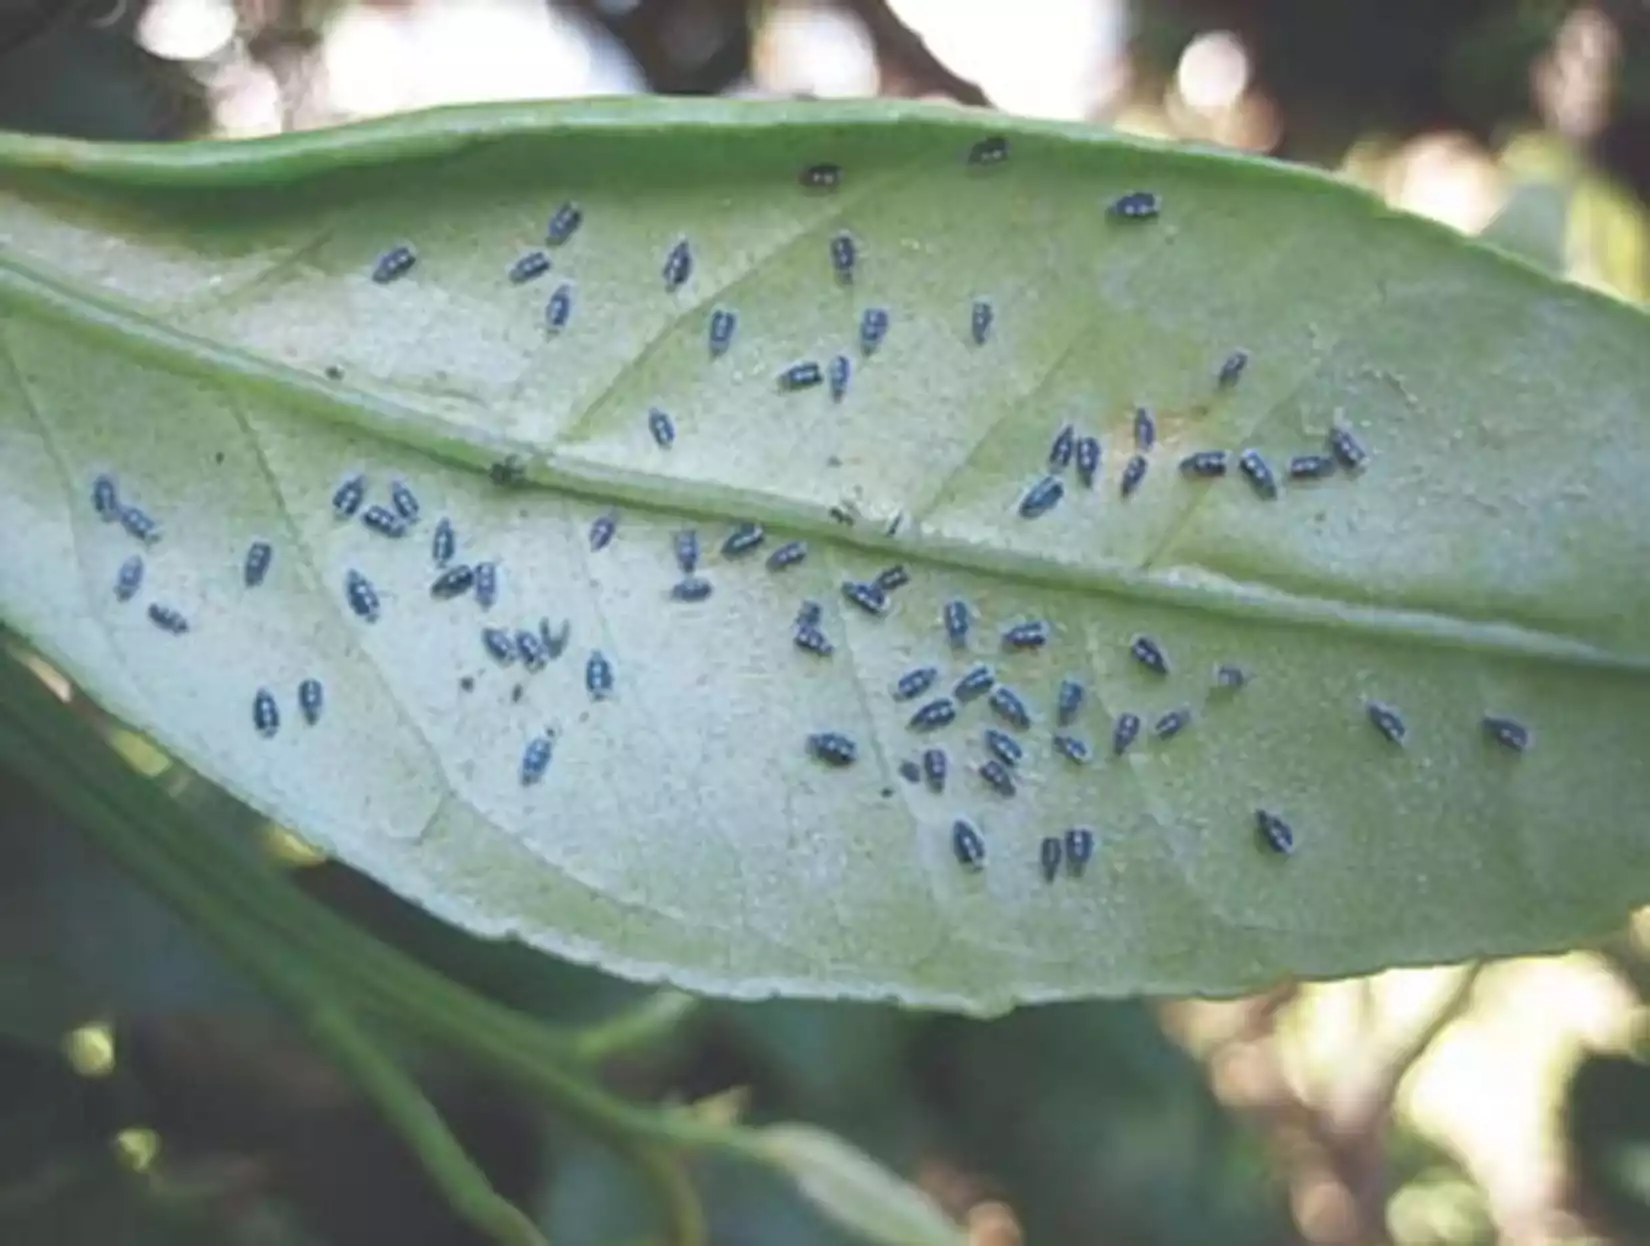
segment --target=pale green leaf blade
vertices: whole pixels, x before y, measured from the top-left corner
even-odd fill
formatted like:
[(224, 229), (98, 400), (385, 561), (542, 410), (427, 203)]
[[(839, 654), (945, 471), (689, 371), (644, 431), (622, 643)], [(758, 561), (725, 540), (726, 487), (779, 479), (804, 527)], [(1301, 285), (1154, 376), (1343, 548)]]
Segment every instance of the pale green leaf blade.
[[(0, 614), (115, 711), (266, 812), (445, 918), (624, 972), (720, 993), (882, 996), (969, 1010), (1096, 993), (1239, 990), (1273, 978), (1567, 945), (1609, 924), (1650, 892), (1643, 823), (1650, 614), (1646, 321), (1309, 173), (1236, 158), (1155, 150), (1064, 127), (903, 106), (762, 107), (652, 102), (460, 111), (238, 147), (104, 148), (13, 138), (0, 145)], [(990, 713), (978, 702), (933, 741), (914, 736), (886, 688), (909, 666), (934, 661), (950, 679), (984, 657), (1033, 705), (1018, 796), (996, 797), (971, 772)], [(1371, 449), (1368, 469), (1259, 499), (1240, 478), (1189, 482), (1173, 466), (1189, 450), (1257, 446), (1274, 465), (1319, 448), (1336, 413)], [(1103, 479), (1032, 522), (1013, 513), (1067, 419), (1104, 438)], [(112, 577), (137, 544), (91, 512), (90, 481), (108, 470), (165, 525), (136, 600), (115, 602)], [(417, 487), (425, 517), (402, 543), (331, 516), (332, 489), (361, 468), (378, 502), (398, 475)], [(429, 529), (452, 516), (465, 558), (499, 561), (499, 606), (430, 600)], [(570, 652), (538, 675), (494, 668), (478, 641), (482, 623), (530, 624), (570, 618)], [(731, 522), (747, 517), (812, 545), (808, 563), (778, 575), (713, 553)], [(567, 198), (587, 216), (545, 280), (511, 287), (504, 272)], [(1090, 685), (1079, 730), (1100, 757), (1078, 770), (1050, 750), (1053, 693), (1068, 672)], [(697, 606), (671, 601), (673, 532), (699, 526), (715, 595)], [(843, 351), (857, 361), (848, 395), (779, 392), (779, 368)], [(1110, 758), (1111, 716), (1192, 708), (1188, 731)], [(1099, 839), (1085, 877), (1043, 882), (1038, 841), (1081, 824)], [(886, 619), (858, 614), (836, 590), (898, 559), (913, 572)], [(1157, 409), (1160, 441), (1138, 494), (1118, 497), (1135, 403)], [(944, 795), (901, 781), (895, 766), (937, 739), (952, 757)], [(801, 598), (821, 600), (837, 653), (822, 661), (791, 644)], [(1056, 641), (1040, 654), (999, 654), (998, 628), (1033, 615), (1052, 621)], [(804, 753), (805, 736), (829, 727), (860, 741), (857, 765), (828, 771)], [(950, 652), (938, 616), (953, 595), (981, 613), (969, 656)], [(959, 815), (981, 826), (989, 861), (978, 876), (957, 867), (949, 830)], [(548, 724), (560, 735), (544, 782), (518, 782), (525, 742)], [(384, 617), (365, 626), (342, 600), (349, 568), (371, 574)], [(1163, 195), (1161, 220), (1122, 223), (1104, 205), (1136, 187)], [(597, 647), (614, 660), (617, 695), (598, 705), (584, 692), (583, 659)], [(1256, 808), (1287, 817), (1299, 849), (1285, 860), (1258, 846)], [(1534, 732), (1523, 757), (1487, 741), (1480, 717), (1512, 714)], [(402, 238), (421, 256), (403, 281), (373, 284), (373, 261)], [(239, 562), (254, 535), (278, 550), (268, 583), (244, 589)], [(1402, 708), (1408, 745), (1390, 746), (1364, 717), (1370, 697)], [(860, 310), (889, 309), (888, 339), (869, 361), (854, 346)], [(962, 157), (993, 126), (1012, 137), (1011, 160), (982, 169)], [(678, 236), (694, 245), (694, 276), (672, 294), (659, 267)], [(854, 282), (833, 278), (827, 241), (845, 227), (860, 241)], [(731, 350), (711, 360), (706, 318), (720, 304), (741, 316)], [(836, 194), (806, 193), (795, 174), (814, 159), (847, 168)], [(1156, 636), (1173, 663), (1162, 679), (1127, 656), (1135, 632)], [(285, 721), (273, 740), (252, 730), (257, 687), (277, 691)], [(305, 727), (293, 691), (309, 675), (328, 688), (323, 723)], [(575, 290), (569, 327), (545, 334), (544, 300), (565, 279)], [(196, 626), (169, 637), (143, 617), (154, 598), (178, 605)], [(513, 451), (532, 487), (499, 490), (485, 469)], [(667, 453), (647, 435), (650, 405), (673, 413), (679, 437)], [(985, 295), (996, 309), (991, 340), (970, 341), (970, 305)], [(1238, 385), (1218, 390), (1214, 371), (1236, 347), (1252, 356)], [(619, 537), (592, 553), (588, 524), (617, 504)], [(1222, 661), (1253, 674), (1235, 695), (1211, 687)]]

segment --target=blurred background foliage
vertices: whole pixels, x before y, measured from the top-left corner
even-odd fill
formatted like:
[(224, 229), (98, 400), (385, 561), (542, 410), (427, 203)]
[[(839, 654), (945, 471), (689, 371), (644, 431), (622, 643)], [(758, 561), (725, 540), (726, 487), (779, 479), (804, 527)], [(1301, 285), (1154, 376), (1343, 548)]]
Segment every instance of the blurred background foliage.
[[(1097, 122), (1129, 133), (1231, 146), (1325, 166), (1387, 198), (1630, 302), (1650, 298), (1650, 4), (1517, 0), (195, 0), (0, 0), (0, 127), (94, 138), (158, 140), (275, 133), (447, 102), (630, 93), (924, 97)], [(1222, 1002), (1176, 1000), (1038, 1008), (988, 1024), (859, 1005), (705, 1003), (664, 1043), (604, 1070), (616, 1091), (685, 1101), (735, 1091), (749, 1120), (802, 1119), (842, 1134), (933, 1195), (978, 1246), (1206, 1243), (1337, 1246), (1650, 1242), (1650, 1069), (1645, 1066), (1650, 913), (1596, 949), (1555, 958), (1405, 971)], [(14, 777), (0, 773), (0, 1234), (4, 1242), (458, 1246), (478, 1239), (444, 1207), (394, 1137), (293, 1027)], [(595, 1020), (645, 994), (628, 984), (446, 929), (237, 805), (113, 723), (100, 724), (116, 750), (254, 856), (387, 941), (494, 998), (566, 1025)], [(407, 1051), (424, 1087), (502, 1194), (531, 1212), (555, 1243), (643, 1243), (654, 1229), (628, 1172), (531, 1102), (438, 1052)], [(774, 1177), (745, 1166), (695, 1162), (718, 1246), (828, 1246), (848, 1240)]]

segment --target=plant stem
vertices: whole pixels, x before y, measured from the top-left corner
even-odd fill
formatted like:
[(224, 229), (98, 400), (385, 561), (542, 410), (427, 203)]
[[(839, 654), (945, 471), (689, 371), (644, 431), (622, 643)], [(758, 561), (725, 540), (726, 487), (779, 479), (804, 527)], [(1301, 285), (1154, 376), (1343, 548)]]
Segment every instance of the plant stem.
[(699, 1005), (696, 998), (683, 992), (672, 990), (662, 990), (653, 993), (639, 1003), (572, 1036), (571, 1051), (579, 1060), (594, 1063), (619, 1053), (659, 1042), (678, 1027)]

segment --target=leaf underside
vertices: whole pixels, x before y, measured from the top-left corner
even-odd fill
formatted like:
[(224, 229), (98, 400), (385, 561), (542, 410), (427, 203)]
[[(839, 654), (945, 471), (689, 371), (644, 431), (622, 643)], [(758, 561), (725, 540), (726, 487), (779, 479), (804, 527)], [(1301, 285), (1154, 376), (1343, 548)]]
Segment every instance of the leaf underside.
[[(981, 1013), (1028, 1001), (1141, 992), (1233, 993), (1273, 979), (1572, 945), (1650, 897), (1646, 731), (1650, 662), (1650, 440), (1638, 407), (1650, 389), (1650, 334), (1642, 317), (1307, 172), (1240, 158), (1159, 149), (1079, 129), (903, 105), (763, 106), (649, 101), (453, 111), (246, 145), (114, 149), (15, 137), (0, 146), (0, 615), (111, 710), (267, 814), (449, 921), (629, 974), (725, 995), (866, 996)], [(938, 696), (974, 661), (990, 661), (1033, 711), (1015, 797), (997, 796), (974, 774), (993, 715), (982, 698), (932, 736), (914, 734), (889, 685), (911, 666), (939, 666)], [(1192, 481), (1175, 467), (1192, 450), (1258, 448), (1274, 468), (1319, 450), (1337, 419), (1369, 449), (1366, 468), (1260, 497), (1239, 473)], [(1102, 438), (1101, 478), (1032, 521), (1016, 512), (1064, 422)], [(431, 528), (450, 516), (463, 562), (497, 563), (498, 604), (432, 600)], [(333, 516), (333, 490), (359, 470), (375, 503), (404, 478), (423, 514), (401, 541)], [(488, 658), (482, 626), (533, 627), (570, 620), (568, 651), (536, 674)], [(541, 279), (513, 286), (504, 274), (569, 199), (585, 217)], [(91, 509), (91, 481), (106, 471), (164, 530), (147, 548)], [(1055, 688), (1070, 675), (1089, 689), (1075, 725), (1096, 759), (1079, 768), (1052, 750)], [(783, 367), (843, 353), (855, 363), (847, 394), (779, 388)], [(712, 597), (675, 602), (674, 533), (698, 528)], [(1071, 827), (1093, 828), (1088, 869), (1045, 882), (1039, 844)], [(1138, 492), (1119, 496), (1137, 403), (1155, 410), (1159, 438)], [(875, 619), (838, 591), (896, 561), (912, 575)], [(803, 598), (821, 602), (831, 657), (798, 650), (792, 625)], [(830, 729), (857, 741), (858, 761), (839, 770), (808, 755), (806, 737)], [(897, 772), (931, 745), (951, 760), (943, 794)], [(1043, 650), (1003, 653), (1001, 628), (1034, 617), (1053, 626)], [(716, 552), (737, 520), (764, 523), (769, 543), (746, 560)], [(947, 645), (940, 610), (958, 597), (978, 616), (966, 653)], [(351, 568), (377, 587), (382, 617), (366, 624), (344, 600)], [(1105, 205), (1138, 188), (1163, 197), (1158, 220), (1119, 219)], [(951, 838), (958, 817), (980, 828), (985, 868), (961, 868)], [(556, 749), (542, 782), (521, 783), (524, 749), (548, 729)], [(1280, 856), (1256, 836), (1257, 808), (1287, 820), (1297, 847)], [(419, 261), (397, 282), (371, 280), (379, 255), (405, 240)], [(275, 548), (267, 581), (245, 588), (241, 563), (253, 538)], [(706, 326), (717, 306), (739, 315), (730, 349), (713, 359)], [(679, 237), (692, 246), (692, 276), (668, 291), (661, 265)], [(796, 177), (813, 160), (844, 166), (836, 191), (806, 191)], [(868, 357), (857, 343), (862, 311), (888, 310), (887, 339)], [(833, 273), (829, 240), (846, 229), (859, 245), (851, 282)], [(585, 661), (597, 649), (613, 664), (613, 696), (589, 696)], [(1522, 755), (1484, 733), (1486, 713), (1529, 727)], [(1115, 759), (1111, 723), (1126, 710), (1145, 720), (1140, 742)], [(141, 592), (117, 602), (116, 569), (134, 552), (147, 564)], [(1137, 632), (1159, 642), (1171, 666), (1159, 676), (1128, 654)], [(773, 573), (762, 556), (797, 537), (811, 546), (804, 564)], [(1010, 138), (1008, 161), (971, 165), (969, 147), (991, 132)], [(260, 736), (251, 709), (260, 686), (275, 693), (281, 728)], [(304, 723), (295, 690), (308, 677), (326, 689), (320, 723)], [(573, 300), (565, 329), (546, 332), (546, 300), (565, 281)], [(1367, 700), (1402, 713), (1402, 746), (1374, 730)], [(145, 615), (151, 601), (176, 607), (191, 630), (169, 635)], [(487, 468), (513, 454), (528, 479), (500, 488)], [(618, 535), (592, 552), (590, 523), (615, 508)], [(1216, 370), (1238, 348), (1250, 361), (1235, 385), (1217, 385)], [(1151, 724), (1182, 706), (1191, 726), (1159, 741)], [(674, 417), (671, 449), (649, 436), (651, 407)], [(975, 299), (995, 312), (984, 344), (970, 332)], [(1241, 690), (1215, 686), (1221, 662), (1250, 673)]]

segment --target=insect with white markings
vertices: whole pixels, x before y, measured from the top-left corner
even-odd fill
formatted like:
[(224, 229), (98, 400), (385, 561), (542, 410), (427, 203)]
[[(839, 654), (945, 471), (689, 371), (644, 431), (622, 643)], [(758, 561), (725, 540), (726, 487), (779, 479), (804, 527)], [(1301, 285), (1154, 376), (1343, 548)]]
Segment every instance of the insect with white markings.
[(698, 576), (686, 576), (671, 587), (670, 595), (673, 600), (688, 603), (702, 602), (712, 596), (713, 586), (709, 580)]
[(970, 325), (972, 338), (976, 345), (983, 346), (989, 339), (994, 321), (994, 309), (990, 300), (983, 298), (976, 298), (972, 304)]
[(1114, 756), (1121, 757), (1135, 741), (1141, 728), (1141, 719), (1133, 712), (1124, 712), (1118, 716), (1115, 722), (1112, 738), (1112, 749)]
[(1053, 509), (1063, 497), (1064, 486), (1059, 477), (1051, 474), (1040, 478), (1023, 496), (1018, 507), (1019, 516), (1028, 520), (1038, 518)]
[(1205, 450), (1195, 452), (1182, 458), (1179, 464), (1179, 469), (1184, 476), (1199, 478), (1214, 478), (1224, 476), (1227, 470), (1228, 456), (1225, 450)]
[(1165, 676), (1169, 674), (1170, 668), (1166, 655), (1159, 644), (1148, 635), (1138, 634), (1131, 639), (1129, 652), (1139, 663), (1156, 674)]
[(1053, 736), (1052, 742), (1056, 750), (1075, 765), (1087, 765), (1092, 758), (1092, 751), (1087, 742), (1078, 737), (1062, 733)]
[(800, 624), (794, 629), (793, 640), (796, 647), (817, 656), (828, 657), (834, 653), (834, 645), (816, 624)]
[(421, 513), (420, 503), (411, 488), (405, 481), (397, 479), (392, 481), (390, 488), (391, 505), (398, 516), (408, 524), (416, 523)]
[(488, 561), (474, 565), (474, 596), (479, 607), (485, 611), (490, 611), (496, 602), (498, 590), (498, 570), (496, 562)]
[(520, 285), (528, 283), (548, 273), (553, 266), (547, 254), (541, 250), (533, 250), (525, 253), (513, 262), (507, 273), (507, 278), (511, 285)]
[(869, 356), (875, 353), (880, 347), (888, 332), (890, 321), (888, 310), (878, 307), (867, 307), (861, 315), (859, 330), (859, 343), (862, 353)]
[(844, 230), (834, 235), (830, 241), (829, 250), (832, 266), (839, 281), (845, 284), (852, 282), (857, 259), (857, 245), (852, 235)]
[(117, 602), (125, 603), (131, 600), (140, 589), (144, 578), (145, 564), (141, 556), (134, 554), (126, 558), (117, 570), (114, 588), (114, 595)]
[(1270, 466), (1259, 452), (1252, 448), (1245, 448), (1238, 457), (1238, 467), (1257, 495), (1266, 500), (1275, 500), (1278, 496), (1277, 484)]
[(960, 866), (969, 871), (977, 871), (983, 868), (986, 856), (986, 846), (978, 829), (965, 819), (956, 819), (953, 824), (952, 833), (952, 850)]
[(1007, 160), (1009, 153), (1009, 142), (1005, 136), (993, 135), (980, 140), (972, 145), (966, 158), (969, 165), (976, 166), (989, 166), (1002, 163)]
[(657, 407), (653, 407), (648, 411), (647, 422), (650, 433), (656, 444), (663, 449), (670, 449), (676, 437), (676, 430), (672, 418), (668, 413)]
[(322, 682), (312, 677), (303, 679), (298, 686), (297, 697), (301, 714), (307, 724), (314, 727), (319, 721), (324, 707), (324, 691)]
[(1250, 358), (1248, 351), (1243, 349), (1235, 349), (1228, 355), (1219, 368), (1216, 380), (1219, 387), (1227, 388), (1236, 385), (1248, 366)]
[(1313, 453), (1293, 456), (1289, 461), (1287, 471), (1290, 478), (1296, 480), (1314, 480), (1323, 479), (1333, 475), (1336, 470), (1336, 459), (1329, 455)]
[(1350, 430), (1337, 423), (1331, 426), (1327, 438), (1329, 447), (1333, 455), (1340, 465), (1350, 472), (1358, 471), (1365, 463), (1368, 456), (1366, 450)]
[(1245, 669), (1236, 665), (1223, 663), (1216, 666), (1214, 673), (1214, 682), (1217, 687), (1229, 690), (1235, 690), (1244, 687), (1249, 681), (1249, 675)]
[(1264, 845), (1279, 855), (1289, 855), (1295, 848), (1295, 838), (1292, 828), (1279, 815), (1263, 809), (1256, 809), (1255, 814), (1255, 823), (1257, 833)]
[(1522, 723), (1509, 717), (1498, 715), (1486, 715), (1481, 720), (1481, 727), (1492, 741), (1515, 753), (1522, 754), (1528, 749), (1531, 739), (1530, 730)]
[(972, 619), (972, 612), (967, 602), (961, 599), (951, 599), (945, 604), (942, 614), (943, 623), (952, 649), (960, 649), (966, 646)]
[(280, 723), (279, 708), (274, 696), (267, 688), (259, 688), (254, 695), (252, 716), (255, 728), (259, 735), (269, 739), (278, 733)]
[(152, 622), (163, 631), (176, 635), (188, 632), (190, 627), (188, 620), (175, 608), (159, 603), (151, 603), (147, 610), (147, 615)]
[(512, 665), (516, 659), (517, 653), (514, 638), (508, 630), (503, 628), (489, 626), (481, 629), (479, 635), (484, 648), (492, 659), (501, 665)]
[(1095, 838), (1092, 830), (1084, 826), (1067, 829), (1064, 835), (1064, 849), (1067, 873), (1073, 877), (1080, 877), (1093, 856), (1095, 844)]
[(1152, 411), (1146, 406), (1136, 406), (1133, 422), (1133, 432), (1136, 449), (1143, 452), (1152, 450), (1156, 441), (1156, 422)]
[(376, 589), (364, 574), (354, 569), (348, 569), (345, 579), (345, 597), (350, 608), (356, 616), (369, 623), (377, 622), (380, 614), (380, 601)]
[(673, 539), (673, 549), (677, 565), (683, 574), (692, 574), (697, 568), (700, 557), (700, 544), (697, 530), (692, 528), (683, 528), (676, 532)]
[(120, 506), (117, 486), (113, 476), (106, 474), (99, 474), (93, 481), (91, 498), (94, 511), (103, 522), (114, 522), (119, 519)]
[(1150, 220), (1155, 218), (1161, 213), (1161, 199), (1155, 192), (1138, 190), (1123, 194), (1112, 202), (1107, 210), (1110, 215), (1121, 220), (1136, 221)]
[(840, 165), (828, 162), (821, 162), (804, 167), (799, 176), (799, 181), (802, 186), (809, 189), (834, 190), (840, 185), (843, 177), (843, 170)]
[(365, 497), (366, 479), (364, 473), (352, 473), (344, 478), (336, 488), (331, 498), (331, 505), (335, 516), (339, 519), (352, 518), (358, 511)]
[(1002, 643), (1005, 648), (1013, 650), (1025, 650), (1042, 648), (1048, 643), (1051, 633), (1049, 624), (1043, 619), (1031, 619), (1008, 627), (1002, 633)]
[(160, 540), (161, 534), (158, 524), (144, 511), (135, 505), (127, 504), (121, 506), (118, 515), (118, 519), (121, 525), (128, 534), (147, 545), (152, 545)]
[(470, 591), (475, 582), (475, 570), (467, 565), (460, 564), (446, 569), (437, 576), (430, 586), (430, 595), (437, 600), (448, 600), (461, 596)]
[(708, 334), (708, 345), (711, 358), (718, 358), (726, 352), (731, 344), (738, 325), (738, 314), (730, 309), (718, 307), (713, 310), (709, 319)]
[(559, 206), (549, 219), (546, 230), (546, 244), (555, 247), (565, 244), (579, 228), (583, 220), (582, 210), (576, 202), (568, 201)]
[(365, 527), (378, 534), (389, 538), (398, 539), (404, 537), (407, 531), (406, 523), (395, 512), (380, 504), (374, 503), (366, 508), (360, 515)]
[(1059, 726), (1067, 726), (1076, 719), (1084, 703), (1086, 692), (1084, 685), (1078, 680), (1072, 677), (1066, 677), (1060, 684), (1056, 699), (1056, 719)]
[(911, 576), (907, 568), (902, 564), (893, 564), (878, 571), (872, 582), (877, 588), (885, 593), (892, 592), (910, 583)]
[(514, 644), (524, 666), (530, 671), (541, 671), (549, 661), (549, 654), (538, 632), (526, 629), (517, 629), (514, 638)]
[(925, 704), (914, 713), (907, 724), (911, 729), (921, 731), (933, 731), (948, 725), (956, 720), (957, 712), (957, 704), (949, 698), (939, 698)]
[(243, 563), (243, 581), (245, 586), (249, 588), (260, 586), (265, 580), (273, 559), (273, 546), (268, 542), (257, 538), (249, 544)]
[(1068, 422), (1059, 428), (1051, 442), (1048, 457), (1048, 468), (1051, 473), (1062, 471), (1069, 466), (1074, 455), (1076, 439), (1076, 431), (1074, 425)]
[(1158, 718), (1153, 727), (1154, 733), (1159, 740), (1169, 740), (1179, 734), (1191, 723), (1192, 715), (1189, 708), (1181, 707), (1167, 712)]
[(1074, 456), (1076, 473), (1079, 481), (1085, 488), (1093, 489), (1100, 466), (1101, 454), (1101, 445), (1098, 438), (1090, 435), (1086, 435), (1077, 439)]
[(371, 278), (374, 283), (384, 285), (396, 281), (411, 271), (417, 261), (417, 254), (409, 244), (399, 244), (386, 251), (377, 258), (371, 273)]
[(938, 793), (944, 790), (948, 769), (948, 756), (942, 748), (930, 748), (923, 751), (921, 761), (925, 782), (931, 791)]
[(780, 571), (794, 566), (806, 559), (808, 547), (805, 541), (793, 540), (774, 549), (767, 558), (766, 565), (769, 571)]
[(852, 739), (844, 734), (836, 732), (822, 732), (809, 735), (807, 739), (807, 748), (811, 755), (828, 765), (839, 768), (851, 765), (857, 759), (857, 747)]
[(690, 279), (693, 269), (693, 257), (689, 242), (685, 237), (678, 240), (667, 254), (661, 269), (661, 273), (667, 291), (674, 292), (682, 286)]
[(762, 525), (752, 521), (746, 521), (738, 524), (723, 541), (721, 548), (722, 557), (731, 559), (743, 557), (753, 552), (763, 544), (766, 538), (766, 533)]
[(569, 323), (573, 308), (573, 288), (571, 284), (563, 282), (553, 291), (546, 303), (544, 319), (547, 332), (557, 334), (563, 331)]
[(998, 794), (1004, 797), (1013, 797), (1017, 791), (1012, 772), (1000, 760), (993, 758), (987, 760), (978, 767), (976, 771), (980, 778)]
[(610, 544), (616, 534), (618, 521), (617, 512), (609, 511), (597, 516), (591, 523), (588, 536), (589, 549), (593, 552), (600, 551)]
[(585, 671), (585, 682), (588, 693), (594, 700), (604, 700), (612, 694), (614, 678), (611, 664), (601, 650), (593, 650), (588, 659)]
[(829, 391), (833, 402), (840, 402), (848, 390), (852, 372), (852, 364), (849, 356), (841, 353), (832, 357), (828, 365)]
[(547, 731), (531, 738), (524, 749), (520, 765), (519, 775), (522, 786), (533, 786), (542, 780), (547, 771), (552, 760), (554, 748), (554, 735)]
[(1403, 745), (1407, 734), (1407, 727), (1399, 711), (1391, 705), (1377, 701), (1368, 701), (1366, 705), (1366, 711), (1369, 721), (1384, 738), (1394, 745)]
[(1131, 496), (1137, 490), (1147, 474), (1148, 460), (1143, 454), (1135, 453), (1128, 461), (1120, 478), (1120, 495), (1125, 499)]
[(881, 617), (888, 608), (887, 594), (873, 583), (846, 581), (841, 586), (841, 591), (844, 598), (868, 614)]
[(1003, 720), (1018, 729), (1025, 730), (1031, 726), (1031, 715), (1026, 703), (1012, 688), (1005, 684), (997, 684), (988, 698), (988, 706)]
[(809, 360), (795, 363), (786, 368), (779, 376), (779, 388), (788, 392), (810, 388), (822, 384), (823, 374), (817, 362)]
[(939, 677), (939, 669), (930, 665), (910, 669), (900, 676), (896, 682), (892, 696), (897, 701), (907, 701), (916, 698), (933, 686)]
[(965, 704), (988, 692), (995, 683), (995, 673), (990, 665), (979, 663), (970, 668), (958, 681), (953, 690), (953, 694), (958, 701)]
[(1023, 759), (1024, 751), (1021, 745), (1012, 737), (999, 729), (988, 727), (983, 731), (983, 740), (987, 749), (1006, 766), (1017, 767)]

